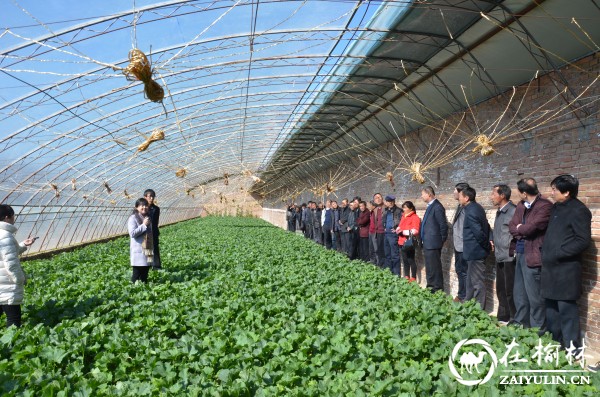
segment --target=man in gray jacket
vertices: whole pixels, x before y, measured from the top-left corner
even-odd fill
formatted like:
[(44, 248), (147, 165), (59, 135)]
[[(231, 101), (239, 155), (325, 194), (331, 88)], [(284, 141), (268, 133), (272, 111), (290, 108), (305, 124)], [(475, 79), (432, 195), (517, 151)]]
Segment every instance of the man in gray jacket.
[[(454, 302), (464, 302), (466, 295), (466, 285), (468, 266), (467, 262), (463, 258), (463, 239), (464, 215), (463, 206), (459, 203), (455, 212), (452, 223), (453, 231), (453, 242), (455, 254), (455, 270), (457, 274), (458, 282), (458, 291), (457, 295), (454, 299)], [(468, 183), (459, 183), (455, 185), (454, 194), (454, 199), (458, 201), (460, 192), (469, 187)]]
[(516, 311), (513, 295), (513, 291), (515, 272), (514, 239), (509, 230), (509, 224), (515, 212), (516, 205), (510, 201), (511, 193), (510, 187), (504, 184), (498, 184), (493, 187), (491, 194), (491, 200), (494, 206), (498, 208), (495, 218), (493, 234), (493, 249), (495, 253), (496, 267), (496, 291), (499, 303), (497, 313), (497, 318), (499, 322), (507, 324), (513, 322)]

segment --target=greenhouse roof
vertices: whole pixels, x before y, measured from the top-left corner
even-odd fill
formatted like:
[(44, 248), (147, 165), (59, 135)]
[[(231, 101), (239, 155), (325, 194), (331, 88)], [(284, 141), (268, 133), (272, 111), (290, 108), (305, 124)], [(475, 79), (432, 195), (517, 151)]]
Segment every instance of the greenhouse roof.
[[(148, 186), (156, 190), (164, 207), (187, 209), (202, 203), (212, 181), (224, 181), (227, 186), (212, 193), (222, 198), (227, 191), (250, 191), (266, 196), (319, 169), (343, 162), (393, 139), (398, 134), (386, 126), (372, 127), (374, 115), (404, 116), (404, 133), (491, 97), (598, 50), (600, 39), (600, 9), (594, 1), (469, 1), (453, 0), (394, 1), (302, 0), (173, 1), (155, 2), (148, 0), (87, 2), (64, 0), (56, 3), (3, 1), (3, 24), (0, 36), (0, 117), (3, 125), (0, 135), (0, 199), (37, 216), (30, 224), (38, 226), (40, 214), (87, 208), (129, 208)], [(97, 225), (96, 237), (109, 234), (123, 224)], [(558, 74), (556, 86), (569, 86), (569, 80)]]

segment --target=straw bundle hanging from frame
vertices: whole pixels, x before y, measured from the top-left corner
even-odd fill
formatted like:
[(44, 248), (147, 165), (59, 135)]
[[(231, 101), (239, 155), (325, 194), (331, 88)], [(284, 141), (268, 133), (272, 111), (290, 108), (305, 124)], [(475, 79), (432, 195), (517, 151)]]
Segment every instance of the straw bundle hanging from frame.
[(144, 53), (138, 49), (132, 49), (129, 53), (129, 64), (123, 71), (127, 79), (133, 81), (137, 80), (142, 82), (144, 85), (144, 89), (145, 97), (153, 102), (162, 102), (164, 95), (164, 90), (157, 82), (152, 79), (153, 72), (149, 61)]

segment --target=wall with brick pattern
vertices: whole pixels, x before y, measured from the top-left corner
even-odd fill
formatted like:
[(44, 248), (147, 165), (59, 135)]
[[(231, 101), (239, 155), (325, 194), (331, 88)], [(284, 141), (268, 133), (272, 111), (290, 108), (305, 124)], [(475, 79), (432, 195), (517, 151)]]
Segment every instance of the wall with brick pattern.
[[(477, 190), (477, 201), (485, 207), (492, 226), (496, 209), (492, 207), (489, 197), (492, 186), (497, 183), (505, 183), (513, 188), (513, 203), (519, 201), (515, 182), (524, 177), (535, 177), (542, 194), (550, 199), (550, 181), (559, 174), (568, 173), (576, 175), (580, 181), (579, 199), (592, 210), (592, 244), (584, 255), (583, 268), (584, 295), (579, 299), (582, 330), (586, 332), (587, 343), (596, 350), (600, 349), (600, 288), (599, 284), (600, 240), (600, 121), (598, 104), (592, 103), (600, 94), (600, 84), (593, 84), (585, 94), (586, 113), (578, 110), (576, 105), (564, 111), (555, 119), (544, 124), (535, 118), (544, 110), (559, 110), (564, 102), (557, 94), (554, 84), (561, 88), (556, 75), (546, 75), (531, 84), (528, 89), (520, 87), (511, 104), (526, 121), (516, 125), (504, 119), (499, 124), (515, 131), (505, 142), (494, 145), (496, 152), (487, 158), (477, 154), (466, 160), (455, 161), (428, 172), (426, 184), (434, 185), (438, 198), (446, 208), (447, 218), (451, 221), (457, 204), (452, 195), (455, 183), (467, 182)], [(359, 196), (369, 200), (375, 192), (396, 195), (398, 204), (405, 200), (411, 200), (417, 207), (420, 218), (426, 208), (419, 195), (423, 185), (410, 181), (410, 176), (396, 172), (394, 188), (385, 178), (385, 172), (391, 170), (389, 164), (377, 169), (378, 156), (365, 160), (379, 175), (371, 175), (346, 184), (329, 197), (339, 200)], [(600, 56), (595, 54), (563, 69), (562, 73), (577, 93), (588, 86), (600, 70)], [(509, 95), (504, 95), (474, 106), (472, 111), (479, 123), (465, 122), (464, 133), (476, 134), (497, 117), (506, 107)], [(454, 296), (457, 290), (457, 279), (454, 269), (452, 239), (450, 235), (443, 251), (445, 291)], [(488, 260), (486, 311), (494, 313), (498, 305), (494, 287), (495, 274), (493, 254)], [(424, 128), (416, 132), (424, 142), (435, 142), (441, 123), (436, 123), (437, 128)], [(262, 207), (284, 208), (280, 198), (272, 197), (272, 201), (266, 200)], [(418, 255), (419, 273), (424, 284), (425, 275), (423, 258)], [(406, 142), (409, 151), (415, 150), (419, 142), (409, 136)], [(306, 193), (294, 200), (299, 203), (314, 199), (311, 193)], [(450, 126), (457, 125), (460, 115), (455, 115), (445, 119)], [(394, 153), (395, 149), (389, 143), (380, 148), (381, 153)], [(354, 165), (359, 166), (360, 162), (355, 158)]]

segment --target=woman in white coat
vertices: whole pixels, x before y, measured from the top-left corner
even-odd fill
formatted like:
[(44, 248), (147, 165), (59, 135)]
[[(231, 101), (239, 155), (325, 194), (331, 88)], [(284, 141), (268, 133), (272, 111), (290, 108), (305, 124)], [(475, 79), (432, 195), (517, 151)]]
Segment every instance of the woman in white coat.
[(7, 317), (7, 326), (16, 325), (14, 326), (21, 327), (21, 306), (24, 294), (24, 286), (26, 282), (26, 276), (20, 264), (19, 255), (35, 242), (35, 238), (28, 238), (19, 244), (15, 237), (17, 229), (14, 225), (16, 217), (13, 209), (8, 205), (0, 204), (0, 315), (4, 312)]
[(133, 213), (128, 220), (128, 230), (130, 237), (130, 259), (133, 272), (131, 280), (134, 284), (136, 281), (147, 282), (149, 270), (153, 262), (153, 237), (151, 221), (148, 212), (149, 206), (148, 202), (145, 198), (141, 198), (136, 201)]

